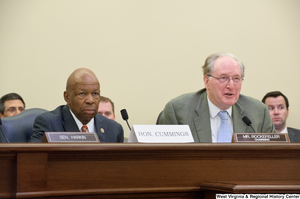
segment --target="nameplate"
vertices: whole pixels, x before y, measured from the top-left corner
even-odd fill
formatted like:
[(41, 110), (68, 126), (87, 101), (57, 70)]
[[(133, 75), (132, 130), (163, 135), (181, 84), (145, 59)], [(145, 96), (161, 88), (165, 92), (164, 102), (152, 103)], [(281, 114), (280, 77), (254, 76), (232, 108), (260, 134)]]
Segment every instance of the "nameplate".
[(289, 142), (289, 138), (287, 133), (233, 133), (232, 142), (237, 143), (246, 142), (265, 143), (283, 142), (284, 143)]
[(194, 140), (189, 127), (188, 125), (133, 125), (128, 141), (128, 142), (132, 142), (153, 143), (187, 143), (194, 142)]
[(44, 136), (43, 137), (42, 142), (51, 143), (99, 143), (99, 140), (97, 134), (94, 132), (90, 133), (72, 132), (45, 132)]

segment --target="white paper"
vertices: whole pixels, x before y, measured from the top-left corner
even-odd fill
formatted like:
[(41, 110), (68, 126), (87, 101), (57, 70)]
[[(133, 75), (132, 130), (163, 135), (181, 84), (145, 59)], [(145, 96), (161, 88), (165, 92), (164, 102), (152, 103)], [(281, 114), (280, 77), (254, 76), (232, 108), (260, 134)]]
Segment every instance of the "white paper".
[(133, 125), (128, 141), (129, 142), (133, 142), (152, 143), (187, 143), (194, 142), (190, 129), (188, 125)]

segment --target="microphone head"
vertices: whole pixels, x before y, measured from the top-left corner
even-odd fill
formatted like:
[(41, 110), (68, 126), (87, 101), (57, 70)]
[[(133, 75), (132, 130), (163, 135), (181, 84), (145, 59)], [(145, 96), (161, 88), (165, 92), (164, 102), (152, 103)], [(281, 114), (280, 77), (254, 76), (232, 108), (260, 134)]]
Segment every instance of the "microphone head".
[(242, 119), (247, 126), (250, 126), (252, 123), (250, 119), (246, 116), (245, 115)]
[(128, 115), (126, 109), (123, 109), (120, 111), (122, 116), (123, 120), (128, 120)]

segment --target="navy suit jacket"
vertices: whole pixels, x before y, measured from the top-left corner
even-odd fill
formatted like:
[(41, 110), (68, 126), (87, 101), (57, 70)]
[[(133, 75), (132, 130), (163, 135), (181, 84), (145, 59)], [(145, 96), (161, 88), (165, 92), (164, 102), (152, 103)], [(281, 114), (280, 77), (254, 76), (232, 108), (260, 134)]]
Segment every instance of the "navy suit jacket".
[(291, 143), (296, 143), (294, 142), (299, 143), (300, 141), (300, 130), (288, 127), (287, 126), (288, 135)]
[[(31, 138), (30, 142), (41, 142), (43, 136), (45, 132), (80, 132), (80, 131), (67, 105), (63, 105), (56, 108), (55, 110), (44, 113), (38, 116), (35, 120), (33, 128), (33, 134)], [(101, 115), (102, 114), (97, 114), (94, 118), (96, 132), (101, 143), (102, 142), (123, 142), (124, 136), (124, 132), (122, 126), (118, 123)], [(100, 130), (102, 127), (102, 133)]]

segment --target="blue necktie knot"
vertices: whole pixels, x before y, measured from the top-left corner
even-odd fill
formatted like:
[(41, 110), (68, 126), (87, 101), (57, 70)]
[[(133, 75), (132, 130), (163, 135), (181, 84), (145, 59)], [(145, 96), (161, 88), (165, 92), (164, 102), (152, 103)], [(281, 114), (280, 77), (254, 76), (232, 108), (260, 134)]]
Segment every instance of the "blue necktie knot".
[(227, 111), (221, 111), (217, 114), (220, 116), (221, 120), (222, 121), (226, 120), (227, 121), (228, 120), (228, 116)]

